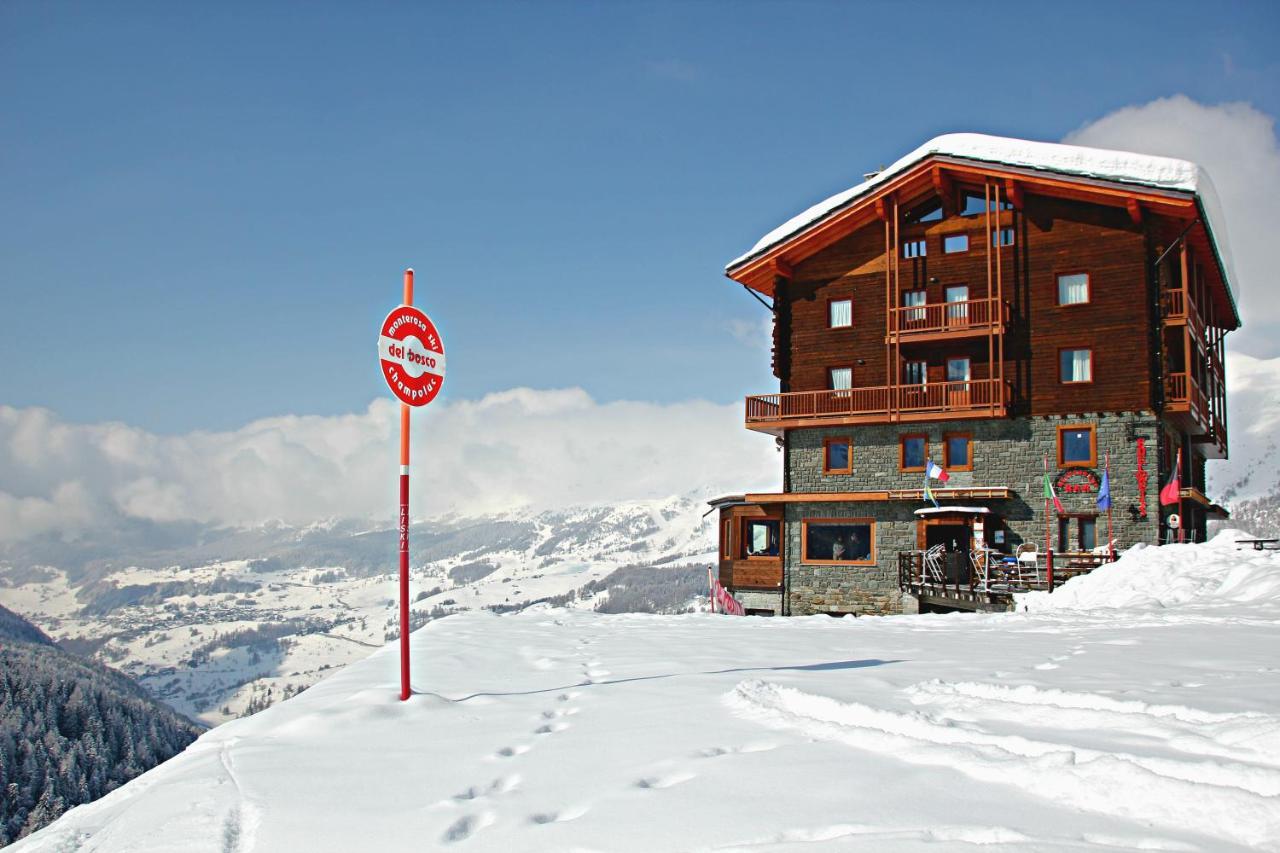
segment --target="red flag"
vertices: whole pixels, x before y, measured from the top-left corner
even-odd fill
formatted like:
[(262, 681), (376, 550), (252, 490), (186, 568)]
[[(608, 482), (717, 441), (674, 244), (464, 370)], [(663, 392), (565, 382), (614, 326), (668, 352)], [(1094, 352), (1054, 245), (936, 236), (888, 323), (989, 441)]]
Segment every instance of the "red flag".
[(1180, 500), (1180, 493), (1181, 489), (1180, 480), (1180, 448), (1176, 455), (1174, 467), (1171, 477), (1164, 487), (1160, 490), (1159, 497), (1161, 505), (1177, 504)]

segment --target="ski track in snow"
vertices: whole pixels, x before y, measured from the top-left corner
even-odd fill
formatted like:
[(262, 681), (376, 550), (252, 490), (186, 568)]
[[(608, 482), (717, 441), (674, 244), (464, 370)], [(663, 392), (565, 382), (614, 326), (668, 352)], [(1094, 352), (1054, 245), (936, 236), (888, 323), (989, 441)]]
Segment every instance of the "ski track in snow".
[[(919, 704), (945, 703), (943, 710), (903, 713), (855, 702), (845, 702), (758, 680), (741, 682), (725, 699), (734, 712), (774, 728), (795, 730), (813, 738), (893, 756), (910, 763), (948, 767), (981, 782), (1005, 785), (1089, 812), (1144, 820), (1173, 830), (1193, 832), (1229, 814), (1233, 820), (1221, 826), (1237, 843), (1258, 846), (1280, 838), (1280, 773), (1271, 768), (1280, 762), (1274, 739), (1280, 720), (1264, 715), (1223, 715), (1218, 726), (1245, 726), (1245, 736), (1236, 740), (1241, 753), (1256, 763), (1221, 759), (1216, 749), (1196, 751), (1192, 748), (1203, 739), (1167, 724), (1180, 713), (1194, 718), (1204, 713), (1188, 709), (1156, 708), (1155, 713), (1102, 697), (1047, 691), (1004, 688), (1000, 685), (949, 685), (936, 681), (906, 689)], [(1066, 738), (1092, 714), (1116, 726), (1116, 717), (1144, 715), (1140, 724), (1179, 740), (1180, 748), (1200, 760), (1176, 760), (1097, 750), (1074, 745)], [(1060, 712), (1079, 711), (1062, 725), (1056, 713), (1045, 739), (1000, 733), (990, 723), (1029, 719), (1028, 708), (1043, 708), (1057, 701)], [(984, 704), (971, 703), (964, 723), (950, 715), (961, 699), (986, 694)], [(1007, 706), (1020, 706), (1021, 713), (1011, 718)], [(988, 713), (988, 702), (994, 701), (995, 713)]]

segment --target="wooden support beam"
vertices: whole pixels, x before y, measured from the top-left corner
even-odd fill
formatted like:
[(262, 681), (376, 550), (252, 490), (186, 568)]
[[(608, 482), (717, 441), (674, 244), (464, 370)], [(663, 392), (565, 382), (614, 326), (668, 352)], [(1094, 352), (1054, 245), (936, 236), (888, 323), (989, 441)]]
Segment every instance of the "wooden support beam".
[(1005, 189), (1008, 199), (1015, 209), (1022, 211), (1024, 202), (1022, 186), (1016, 181), (1010, 178), (1005, 180)]
[(875, 212), (878, 219), (883, 222), (889, 222), (889, 216), (886, 201), (886, 196), (880, 196), (875, 199), (874, 206)]
[(781, 257), (775, 257), (772, 262), (774, 275), (783, 279), (790, 280), (794, 278), (794, 271), (791, 265)]
[(951, 216), (955, 213), (956, 199), (954, 184), (949, 174), (941, 168), (934, 168), (931, 177), (934, 188), (940, 198), (944, 216)]
[(1134, 224), (1140, 226), (1143, 221), (1143, 212), (1141, 204), (1135, 199), (1131, 198), (1126, 201), (1126, 207), (1130, 217)]

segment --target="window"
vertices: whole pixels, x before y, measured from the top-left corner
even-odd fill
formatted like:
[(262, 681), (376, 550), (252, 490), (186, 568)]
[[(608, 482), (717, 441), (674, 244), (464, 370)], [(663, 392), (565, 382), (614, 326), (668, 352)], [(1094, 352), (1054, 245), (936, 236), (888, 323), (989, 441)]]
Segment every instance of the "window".
[(829, 303), (829, 328), (844, 328), (853, 326), (852, 317), (852, 300), (848, 299), (832, 300)]
[(1014, 244), (1015, 240), (1015, 232), (1013, 228), (1002, 228), (992, 231), (992, 246), (1010, 246)]
[(927, 245), (924, 239), (910, 240), (903, 243), (902, 252), (904, 258), (913, 258), (927, 256)]
[(907, 212), (904, 216), (904, 221), (908, 223), (923, 223), (939, 221), (943, 220), (943, 211), (941, 200), (936, 198), (918, 206)]
[(828, 474), (852, 474), (852, 442), (849, 437), (824, 438), (824, 452), (823, 473)]
[(779, 520), (757, 520), (753, 519), (744, 521), (744, 558), (765, 557), (779, 557), (780, 525)]
[(944, 435), (944, 468), (951, 470), (972, 470), (973, 466), (972, 453), (972, 437), (966, 433), (949, 433)]
[(1060, 382), (1065, 383), (1087, 383), (1092, 382), (1092, 349), (1062, 349), (1060, 353)]
[(904, 363), (903, 379), (903, 383), (907, 385), (925, 385), (927, 382), (927, 362), (923, 361), (909, 361)]
[[(1058, 544), (1057, 548), (1060, 552), (1081, 551), (1091, 551), (1097, 547), (1096, 533), (1097, 527), (1097, 520), (1095, 515), (1073, 515), (1058, 517)], [(1076, 537), (1073, 544), (1071, 536), (1073, 526), (1076, 532)]]
[(926, 463), (928, 448), (927, 436), (923, 434), (911, 434), (900, 436), (900, 471), (924, 471)]
[(971, 380), (971, 363), (968, 357), (961, 358), (951, 358), (947, 359), (946, 374), (948, 382), (962, 382)]
[[(987, 203), (985, 193), (976, 191), (965, 191), (961, 193), (960, 216), (969, 216), (983, 213)], [(997, 209), (993, 193), (990, 210), (1012, 210), (1012, 204), (1002, 197)]]
[(875, 549), (874, 544), (875, 522), (871, 519), (804, 519), (802, 523), (802, 562), (857, 565), (871, 565), (875, 563)]
[(1097, 461), (1095, 432), (1092, 425), (1073, 425), (1058, 427), (1058, 459), (1059, 467), (1075, 466), (1094, 467)]
[(948, 304), (946, 311), (947, 324), (951, 326), (968, 324), (969, 316), (969, 290), (967, 285), (949, 286), (945, 290), (945, 300)]
[(1058, 297), (1058, 304), (1061, 306), (1083, 304), (1089, 303), (1090, 297), (1089, 277), (1087, 273), (1072, 273), (1057, 275)]
[(917, 310), (904, 311), (906, 323), (920, 323), (925, 320), (926, 312), (923, 306), (926, 304), (927, 294), (924, 289), (904, 291), (902, 295), (903, 307), (910, 307), (920, 306)]
[(829, 369), (829, 385), (831, 390), (849, 390), (852, 386), (852, 375), (853, 371), (851, 367), (835, 367)]
[(722, 525), (722, 543), (721, 552), (725, 560), (731, 558), (732, 552), (731, 538), (732, 528), (731, 520), (725, 519)]
[(967, 234), (955, 234), (943, 236), (943, 249), (944, 253), (956, 253), (969, 251), (969, 238)]

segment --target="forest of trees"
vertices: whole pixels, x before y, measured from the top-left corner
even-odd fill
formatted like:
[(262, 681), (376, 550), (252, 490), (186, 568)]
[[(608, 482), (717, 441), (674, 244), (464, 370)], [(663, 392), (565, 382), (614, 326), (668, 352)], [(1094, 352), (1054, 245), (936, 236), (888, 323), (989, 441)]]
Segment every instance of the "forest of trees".
[(100, 664), (63, 651), (27, 621), (0, 606), (0, 847), (32, 833), (74, 806), (95, 800), (181, 751), (201, 733), (196, 725), (148, 696), (143, 689), (126, 676)]

